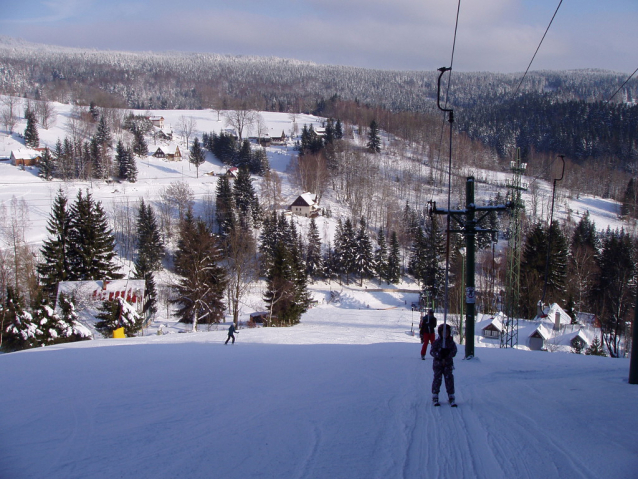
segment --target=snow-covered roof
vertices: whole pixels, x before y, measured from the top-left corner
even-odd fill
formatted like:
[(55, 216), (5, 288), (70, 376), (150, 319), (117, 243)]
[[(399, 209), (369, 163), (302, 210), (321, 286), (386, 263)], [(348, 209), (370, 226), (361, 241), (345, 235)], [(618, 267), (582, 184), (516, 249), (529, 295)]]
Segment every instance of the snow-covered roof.
[(499, 317), (498, 315), (491, 319), (491, 321), (482, 329), (491, 328), (489, 329), (494, 329), (500, 332), (502, 332), (503, 328), (503, 324), (500, 315)]
[(306, 192), (297, 197), (297, 198), (292, 204), (292, 206), (314, 206), (316, 203), (316, 195), (313, 194), (309, 192)]
[(33, 149), (25, 148), (20, 148), (15, 150), (12, 150), (11, 154), (15, 159), (24, 160), (31, 160), (37, 158), (41, 156), (41, 152)]
[(530, 337), (534, 336), (538, 336), (545, 340), (549, 339), (551, 336), (551, 332), (545, 325), (541, 324), (530, 334)]
[(556, 315), (558, 312), (560, 320), (559, 321), (561, 325), (571, 324), (572, 318), (556, 303), (554, 303), (549, 306), (543, 307), (543, 315), (537, 315), (534, 320), (541, 320), (547, 322), (555, 323)]
[(171, 144), (161, 145), (154, 145), (150, 151), (156, 152), (158, 149), (162, 151), (165, 155), (175, 155), (178, 150), (178, 145), (174, 143), (169, 143)]

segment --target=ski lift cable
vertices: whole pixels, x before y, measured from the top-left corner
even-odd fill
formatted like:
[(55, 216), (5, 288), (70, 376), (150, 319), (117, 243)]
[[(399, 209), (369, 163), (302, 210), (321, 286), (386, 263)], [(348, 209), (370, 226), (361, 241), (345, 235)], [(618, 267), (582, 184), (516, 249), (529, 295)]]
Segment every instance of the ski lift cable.
[(613, 93), (607, 101), (610, 102), (622, 89), (631, 79), (638, 71), (638, 67), (617, 90)]
[[(450, 65), (450, 72), (453, 66), (453, 65), (457, 35), (458, 30), (458, 26), (460, 11), (461, 0), (459, 0), (457, 6), (457, 10), (455, 24), (451, 56)], [(438, 154), (438, 159), (440, 163), (440, 160), (444, 131), (444, 126), (446, 119), (446, 114), (444, 110), (443, 113), (441, 127), (441, 134), (439, 143)], [(447, 108), (448, 103), (449, 99), (449, 93), (451, 85), (451, 73), (449, 74), (446, 90), (446, 95), (444, 107)], [(430, 196), (430, 200), (433, 200), (434, 194), (434, 190), (433, 188)]]
[[(453, 109), (448, 109), (447, 106), (449, 99), (449, 91), (451, 83), (451, 73), (453, 65), (457, 34), (461, 0), (458, 0), (457, 9), (450, 65), (449, 68), (444, 67), (437, 69), (440, 73), (438, 80), (437, 97), (437, 106), (444, 114), (448, 112), (449, 132), (449, 148), (448, 171), (448, 194), (447, 205), (448, 211), (446, 225), (446, 255), (445, 278), (444, 305), (444, 330), (442, 347), (445, 348), (445, 342), (447, 327), (447, 317), (449, 306), (449, 280), (450, 258), (451, 222), (451, 189), (452, 167), (453, 126), (454, 118), (453, 113)], [(442, 76), (449, 71), (448, 82), (446, 94), (446, 101), (443, 108), (440, 104), (440, 85)]]
[(560, 0), (558, 5), (539, 43), (533, 56), (528, 65), (526, 70), (517, 87), (513, 95), (516, 96), (536, 56), (544, 40), (561, 5), (563, 0)]

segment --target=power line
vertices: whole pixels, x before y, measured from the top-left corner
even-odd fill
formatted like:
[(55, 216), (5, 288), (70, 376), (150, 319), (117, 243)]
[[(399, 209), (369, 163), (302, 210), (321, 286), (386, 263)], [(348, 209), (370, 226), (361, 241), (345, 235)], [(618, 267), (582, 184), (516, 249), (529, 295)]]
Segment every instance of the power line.
[(638, 67), (627, 79), (615, 92), (608, 100), (609, 103), (615, 96), (629, 81), (638, 71)]
[(550, 27), (551, 27), (553, 21), (561, 5), (563, 0), (560, 1), (555, 11), (539, 44), (530, 62), (514, 93), (514, 97), (516, 95), (520, 88), (538, 52)]

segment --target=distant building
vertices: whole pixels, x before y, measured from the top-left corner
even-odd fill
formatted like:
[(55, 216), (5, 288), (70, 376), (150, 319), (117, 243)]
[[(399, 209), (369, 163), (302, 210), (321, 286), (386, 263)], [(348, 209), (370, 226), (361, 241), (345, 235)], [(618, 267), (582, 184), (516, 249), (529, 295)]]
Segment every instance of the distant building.
[(276, 145), (282, 145), (286, 143), (287, 137), (284, 131), (282, 130), (280, 134), (276, 133), (276, 130), (271, 130), (270, 135), (270, 140), (271, 144)]
[(163, 145), (155, 146), (149, 151), (153, 151), (152, 157), (160, 158), (164, 158), (168, 160), (175, 161), (180, 161), (182, 158), (181, 152), (178, 145), (174, 144), (170, 144), (168, 145)]
[(297, 199), (290, 205), (290, 211), (294, 214), (301, 216), (308, 217), (315, 216), (318, 210), (316, 199), (316, 195), (307, 192), (297, 197)]
[(490, 339), (497, 339), (501, 336), (503, 329), (503, 325), (501, 319), (498, 317), (494, 317), (489, 324), (482, 329), (482, 333), (483, 337)]
[(153, 126), (163, 129), (164, 127), (164, 117), (162, 116), (151, 116), (147, 118), (151, 121), (151, 122)]
[(36, 149), (23, 148), (11, 151), (10, 158), (10, 163), (15, 166), (33, 166), (37, 165), (41, 158), (42, 153), (40, 152), (45, 149)]

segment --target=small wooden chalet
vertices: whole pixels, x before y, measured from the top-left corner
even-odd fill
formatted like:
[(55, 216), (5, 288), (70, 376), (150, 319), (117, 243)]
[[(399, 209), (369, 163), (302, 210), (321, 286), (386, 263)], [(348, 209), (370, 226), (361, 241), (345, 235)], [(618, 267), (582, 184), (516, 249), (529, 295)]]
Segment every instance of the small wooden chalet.
[(167, 145), (161, 145), (156, 147), (152, 156), (159, 158), (164, 158), (171, 161), (180, 161), (182, 158), (182, 156), (178, 145), (174, 144)]
[(316, 201), (316, 195), (307, 192), (297, 197), (297, 199), (290, 205), (290, 211), (294, 214), (301, 216), (308, 217), (314, 216), (317, 212), (318, 209)]
[(40, 152), (45, 149), (38, 149), (40, 150), (25, 148), (21, 148), (16, 150), (12, 150), (10, 156), (10, 163), (15, 166), (33, 166), (37, 165), (41, 158), (42, 153)]
[(503, 329), (503, 325), (501, 321), (498, 317), (494, 317), (487, 326), (482, 329), (482, 334), (484, 338), (491, 339), (499, 339), (502, 333)]

